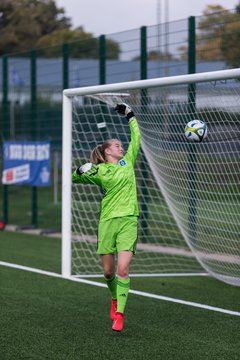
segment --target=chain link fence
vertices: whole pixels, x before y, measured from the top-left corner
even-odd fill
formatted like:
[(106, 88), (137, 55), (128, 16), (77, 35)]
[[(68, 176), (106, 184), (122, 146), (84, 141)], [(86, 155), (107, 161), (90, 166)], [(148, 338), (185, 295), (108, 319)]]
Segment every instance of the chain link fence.
[[(61, 226), (61, 153), (62, 131), (62, 89), (69, 88), (138, 80), (141, 79), (181, 75), (197, 72), (205, 72), (225, 69), (238, 66), (239, 56), (237, 42), (240, 38), (240, 16), (232, 11), (228, 11), (207, 17), (193, 17), (177, 21), (112, 34), (89, 40), (62, 44), (43, 49), (33, 49), (28, 52), (11, 55), (0, 58), (0, 123), (1, 130), (0, 169), (2, 173), (3, 165), (3, 153), (2, 145), (4, 141), (10, 140), (51, 141), (51, 161), (52, 183), (51, 187), (33, 189), (29, 186), (6, 186), (0, 185), (1, 201), (0, 219), (8, 223), (20, 226), (26, 226), (60, 230)], [(230, 50), (228, 45), (233, 46)]]

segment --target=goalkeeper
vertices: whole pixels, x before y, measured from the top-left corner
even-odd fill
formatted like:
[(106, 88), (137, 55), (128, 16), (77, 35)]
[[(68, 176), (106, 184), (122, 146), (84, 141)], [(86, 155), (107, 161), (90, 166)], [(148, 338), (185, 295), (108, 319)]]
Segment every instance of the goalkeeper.
[[(137, 156), (140, 146), (140, 133), (137, 121), (132, 110), (127, 104), (122, 103), (116, 105), (115, 110), (121, 115), (126, 116), (130, 126), (131, 136), (131, 140), (125, 155), (121, 142), (117, 139), (110, 139), (99, 145), (91, 152), (90, 162), (79, 167), (72, 173), (72, 180), (74, 183), (89, 184), (96, 184), (101, 188), (104, 196), (101, 202), (101, 208), (100, 219), (98, 229), (98, 245), (97, 252), (101, 258), (104, 276), (112, 298), (110, 317), (113, 322), (112, 329), (116, 331), (122, 331), (123, 327), (124, 311), (130, 286), (129, 269), (132, 258), (136, 248), (139, 210), (138, 209), (136, 183), (134, 168)], [(115, 255), (117, 255), (117, 275), (115, 272)]]

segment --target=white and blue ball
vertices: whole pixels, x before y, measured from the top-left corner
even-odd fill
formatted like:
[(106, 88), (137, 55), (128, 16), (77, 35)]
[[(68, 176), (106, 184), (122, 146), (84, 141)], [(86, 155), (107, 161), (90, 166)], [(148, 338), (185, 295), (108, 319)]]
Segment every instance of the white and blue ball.
[(201, 120), (196, 120), (198, 119), (188, 122), (187, 124), (184, 131), (187, 139), (192, 142), (202, 142), (207, 136), (207, 126), (205, 122)]

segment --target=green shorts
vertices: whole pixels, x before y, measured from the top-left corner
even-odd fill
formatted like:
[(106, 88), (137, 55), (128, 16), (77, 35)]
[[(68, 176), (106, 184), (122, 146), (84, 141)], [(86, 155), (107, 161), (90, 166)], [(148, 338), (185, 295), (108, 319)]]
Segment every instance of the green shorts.
[(110, 219), (105, 221), (100, 221), (98, 229), (98, 243), (97, 254), (115, 254), (121, 251), (131, 251), (135, 254), (138, 235), (138, 217), (134, 216), (125, 216), (127, 217), (122, 217)]

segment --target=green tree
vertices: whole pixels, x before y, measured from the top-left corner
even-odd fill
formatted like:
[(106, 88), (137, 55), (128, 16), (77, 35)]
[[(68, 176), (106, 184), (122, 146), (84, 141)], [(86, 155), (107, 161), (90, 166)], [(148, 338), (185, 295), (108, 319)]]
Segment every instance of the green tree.
[[(196, 38), (197, 48), (197, 60), (212, 61), (222, 60), (232, 67), (236, 67), (240, 65), (240, 50), (238, 46), (240, 39), (240, 7), (236, 6), (235, 12), (230, 11), (219, 5), (208, 5), (204, 11), (197, 25), (197, 34)], [(177, 49), (181, 52), (181, 58), (186, 60), (187, 54), (187, 47), (183, 46)]]
[(239, 12), (234, 15), (233, 22), (232, 22), (226, 25), (222, 37), (221, 45), (221, 49), (225, 62), (231, 67), (236, 68), (240, 67), (240, 48), (238, 44), (240, 44), (240, 16)]
[[(91, 33), (84, 32), (84, 28), (80, 27), (74, 30), (68, 29), (63, 29), (57, 30), (50, 34), (43, 36), (37, 41), (36, 46), (38, 48), (42, 48), (41, 54), (46, 57), (53, 57), (59, 55), (59, 45), (65, 42), (69, 43), (70, 47), (70, 56), (76, 58), (90, 58), (94, 59), (98, 58), (99, 54), (98, 49), (98, 38), (93, 37)], [(106, 57), (109, 59), (118, 59), (120, 51), (118, 44), (111, 40), (107, 39), (106, 42)], [(54, 45), (59, 44), (56, 46)]]
[(200, 60), (210, 61), (223, 60), (223, 55), (221, 49), (221, 44), (222, 38), (226, 24), (231, 21), (232, 14), (227, 10), (223, 7), (219, 5), (208, 5), (204, 11), (198, 25), (197, 44), (197, 58)]
[[(147, 57), (148, 55), (148, 60), (154, 60), (152, 61), (159, 60), (164, 60), (169, 61), (174, 59), (173, 55), (169, 52), (160, 52), (156, 50), (151, 50), (150, 52), (149, 50)], [(134, 61), (138, 61), (140, 60), (140, 56), (137, 56), (133, 58)]]
[(71, 25), (70, 19), (64, 16), (64, 11), (62, 8), (58, 9), (53, 0), (1, 0), (0, 5), (0, 31), (1, 35), (0, 40), (0, 56), (7, 53), (20, 52), (35, 47), (36, 43), (38, 39), (57, 30), (64, 29), (69, 29)]
[[(42, 56), (46, 56), (50, 57), (59, 56), (61, 47), (58, 46), (65, 42), (71, 42), (70, 48), (72, 57), (83, 58), (98, 58), (98, 39), (93, 37), (91, 33), (86, 33), (82, 27), (71, 29), (72, 24), (70, 19), (66, 17), (63, 8), (57, 8), (54, 0), (0, 0), (0, 56), (5, 54), (18, 53), (22, 52), (22, 57), (26, 51), (32, 48), (44, 48), (39, 52)], [(119, 45), (112, 40), (106, 40), (107, 56), (110, 59), (117, 59), (120, 52)]]

